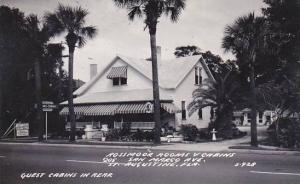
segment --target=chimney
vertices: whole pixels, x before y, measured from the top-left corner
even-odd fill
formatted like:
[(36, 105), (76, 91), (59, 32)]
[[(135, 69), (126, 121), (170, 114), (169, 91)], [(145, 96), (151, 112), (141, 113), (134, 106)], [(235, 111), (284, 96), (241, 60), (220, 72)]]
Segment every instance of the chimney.
[(158, 65), (161, 61), (161, 46), (156, 46), (157, 54), (157, 59)]
[(96, 77), (97, 71), (97, 64), (90, 64), (90, 79), (92, 79), (95, 75)]

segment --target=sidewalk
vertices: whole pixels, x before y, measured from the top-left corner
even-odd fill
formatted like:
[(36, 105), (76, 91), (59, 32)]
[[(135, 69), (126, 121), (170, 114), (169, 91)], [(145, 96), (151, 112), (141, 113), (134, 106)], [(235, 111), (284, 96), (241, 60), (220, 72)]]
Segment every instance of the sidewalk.
[[(168, 143), (164, 142), (160, 145), (156, 145), (151, 142), (113, 142), (107, 141), (103, 142), (98, 140), (78, 140), (74, 143), (70, 142), (67, 140), (52, 140), (50, 139), (39, 143), (37, 138), (6, 139), (0, 139), (0, 144), (18, 144), (22, 145), (26, 144), (44, 146), (74, 147), (87, 147), (116, 148), (142, 149), (164, 150), (173, 151), (186, 151), (209, 152), (236, 152), (270, 154), (300, 154), (300, 150), (293, 150), (274, 147), (269, 146), (265, 146), (259, 145), (259, 147), (250, 147), (250, 137), (249, 128), (245, 127), (243, 131), (247, 131), (247, 135), (239, 139), (227, 140), (216, 142), (210, 142), (196, 143), (192, 142), (176, 143)], [(266, 135), (264, 130), (266, 129), (262, 127), (258, 129), (258, 140), (264, 139)]]
[(37, 139), (31, 140), (0, 140), (0, 144), (30, 145), (37, 146), (44, 146), (67, 147), (72, 147), (95, 148), (116, 148), (139, 149), (146, 149), (172, 151), (184, 151), (207, 152), (232, 152), (245, 153), (262, 154), (291, 155), (289, 154), (296, 155), (294, 154), (300, 155), (300, 150), (295, 151), (291, 151), (286, 149), (281, 149), (274, 147), (264, 146), (260, 146), (257, 148), (253, 148), (249, 146), (250, 136), (245, 136), (245, 137), (238, 139), (221, 141), (219, 142), (191, 143), (166, 143), (164, 142), (160, 145), (156, 145), (150, 142), (103, 142), (95, 140), (88, 141), (78, 140), (74, 143), (72, 143), (67, 140), (51, 140), (40, 142), (37, 141)]

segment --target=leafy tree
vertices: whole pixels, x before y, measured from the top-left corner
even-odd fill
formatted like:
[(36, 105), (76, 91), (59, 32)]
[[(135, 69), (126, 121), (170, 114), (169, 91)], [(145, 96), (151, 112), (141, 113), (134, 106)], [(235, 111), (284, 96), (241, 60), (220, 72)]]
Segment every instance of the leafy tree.
[(49, 39), (50, 38), (46, 27), (45, 26), (41, 28), (40, 27), (40, 23), (36, 15), (29, 15), (26, 19), (26, 31), (28, 34), (28, 38), (30, 41), (28, 45), (30, 48), (32, 61), (34, 61), (34, 72), (35, 82), (36, 110), (36, 124), (39, 128), (39, 140), (41, 141), (43, 138), (43, 129), (44, 125), (43, 120), (42, 99), (42, 89), (41, 68), (41, 62), (44, 58), (45, 47), (46, 43)]
[(85, 26), (85, 21), (87, 14), (88, 16), (88, 11), (79, 7), (74, 8), (68, 6), (64, 6), (60, 4), (57, 9), (54, 13), (48, 13), (44, 16), (48, 27), (51, 34), (56, 35), (66, 32), (67, 34), (65, 38), (68, 46), (69, 52), (69, 89), (68, 93), (69, 93), (68, 101), (70, 117), (71, 127), (71, 132), (70, 141), (75, 141), (76, 128), (74, 108), (73, 99), (73, 72), (74, 52), (76, 46), (83, 47), (86, 43), (86, 39), (95, 37), (97, 30), (94, 26)]
[(300, 60), (299, 48), (300, 46), (300, 4), (298, 0), (263, 0), (267, 6), (261, 10), (264, 16), (265, 16), (269, 26), (270, 33), (270, 37), (269, 44), (273, 44), (273, 47), (276, 47), (278, 59), (280, 60), (284, 60), (287, 62), (297, 61)]
[(223, 60), (220, 56), (214, 54), (210, 51), (202, 52), (200, 48), (196, 46), (192, 45), (193, 46), (188, 45), (186, 46), (184, 46), (176, 47), (174, 54), (177, 58), (179, 57), (183, 57), (197, 55), (202, 55), (203, 58), (206, 63), (214, 76), (216, 75), (216, 74), (225, 76), (227, 72), (233, 70), (237, 70), (237, 65), (236, 67), (235, 61), (230, 60), (224, 61)]
[(149, 31), (150, 37), (151, 52), (152, 64), (152, 76), (153, 86), (154, 108), (155, 134), (154, 142), (160, 144), (160, 133), (161, 129), (160, 118), (160, 109), (159, 86), (157, 64), (156, 39), (156, 34), (158, 21), (160, 17), (164, 14), (170, 17), (172, 22), (176, 22), (178, 19), (181, 12), (185, 7), (185, 0), (114, 0), (115, 4), (119, 7), (128, 9), (128, 17), (132, 22), (135, 17), (140, 17), (144, 16), (144, 22)]
[[(30, 123), (30, 133), (32, 136), (41, 135), (43, 130), (39, 125), (45, 124), (37, 120), (36, 116), (39, 115), (38, 119), (41, 119), (42, 115), (38, 113), (36, 106), (37, 101), (36, 90), (36, 78), (40, 78), (39, 86), (39, 99), (49, 100), (57, 103), (66, 99), (67, 79), (67, 75), (63, 70), (60, 77), (56, 70), (62, 66), (61, 53), (61, 45), (54, 44), (47, 45), (46, 42), (49, 38), (46, 27), (41, 25), (39, 21), (35, 15), (24, 16), (22, 12), (17, 9), (4, 6), (0, 6), (0, 65), (0, 79), (1, 77), (0, 88), (3, 98), (0, 99), (0, 113), (2, 116), (0, 123), (1, 127), (0, 130), (5, 130), (14, 119), (21, 121)], [(53, 120), (57, 112), (50, 114), (49, 119), (53, 114)], [(58, 97), (59, 90), (62, 95)], [(34, 70), (38, 67), (39, 72)], [(56, 123), (57, 121), (52, 121)]]
[[(267, 6), (262, 9), (263, 14), (265, 17), (268, 25), (268, 29), (269, 33), (267, 37), (267, 43), (271, 49), (272, 58), (272, 62), (275, 66), (274, 72), (272, 76), (272, 80), (268, 81), (268, 84), (273, 83), (272, 87), (276, 90), (282, 87), (281, 92), (286, 91), (290, 91), (288, 93), (299, 94), (299, 88), (294, 88), (292, 83), (297, 83), (299, 80), (299, 74), (300, 66), (298, 62), (300, 59), (299, 49), (300, 45), (300, 2), (296, 0), (264, 0)], [(285, 107), (289, 107), (289, 111), (295, 112), (295, 105), (287, 105), (290, 104), (294, 104), (295, 100), (290, 101), (290, 95), (285, 94), (279, 98), (283, 104), (287, 104)], [(282, 109), (286, 111), (286, 108)]]
[(188, 45), (187, 46), (183, 46), (177, 47), (175, 49), (174, 55), (177, 57), (183, 57), (195, 55), (200, 55), (201, 53), (201, 49), (199, 47), (192, 45), (193, 46)]
[(28, 111), (28, 109), (32, 109), (31, 105), (33, 96), (30, 92), (32, 88), (25, 87), (25, 84), (29, 86), (30, 85), (26, 79), (26, 74), (29, 69), (31, 65), (31, 61), (29, 58), (27, 43), (29, 43), (25, 27), (25, 18), (24, 14), (17, 9), (4, 6), (0, 6), (0, 78), (0, 131), (6, 129), (13, 119), (25, 117)]
[(265, 22), (264, 18), (254, 16), (254, 12), (249, 14), (238, 18), (233, 25), (226, 27), (222, 45), (226, 52), (230, 51), (235, 54), (237, 59), (237, 63), (240, 69), (248, 69), (248, 72), (243, 73), (246, 79), (250, 78), (251, 104), (251, 146), (258, 146), (257, 136), (256, 115), (256, 103), (255, 82), (256, 78), (255, 69), (255, 64), (258, 62), (257, 57), (260, 52), (265, 49), (265, 38), (266, 32)]

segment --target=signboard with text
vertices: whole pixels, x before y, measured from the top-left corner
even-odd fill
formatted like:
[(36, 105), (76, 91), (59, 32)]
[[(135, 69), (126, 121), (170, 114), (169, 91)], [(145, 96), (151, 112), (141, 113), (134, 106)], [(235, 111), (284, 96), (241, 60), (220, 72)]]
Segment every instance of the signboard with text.
[(25, 136), (29, 136), (29, 123), (18, 123), (14, 126), (16, 126), (16, 136), (18, 137)]
[(50, 112), (54, 110), (52, 109), (54, 109), (58, 106), (54, 105), (54, 103), (50, 101), (43, 101), (42, 104), (44, 113), (45, 112)]

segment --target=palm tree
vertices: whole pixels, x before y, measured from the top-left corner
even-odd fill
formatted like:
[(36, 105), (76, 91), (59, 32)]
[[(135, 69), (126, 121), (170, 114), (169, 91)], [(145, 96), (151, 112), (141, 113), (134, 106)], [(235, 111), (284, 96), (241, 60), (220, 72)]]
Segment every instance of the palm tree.
[(154, 110), (155, 134), (154, 142), (160, 145), (160, 133), (161, 129), (160, 118), (160, 106), (159, 87), (158, 74), (157, 63), (156, 40), (156, 35), (158, 20), (163, 14), (170, 17), (172, 22), (176, 22), (178, 19), (181, 12), (185, 7), (185, 0), (114, 0), (116, 6), (128, 9), (128, 16), (129, 20), (133, 21), (135, 17), (145, 17), (144, 22), (149, 31), (150, 37), (151, 52), (152, 64), (152, 76), (153, 88)]
[(225, 27), (225, 37), (224, 35), (222, 46), (225, 50), (225, 52), (232, 51), (232, 53), (236, 55), (238, 64), (240, 68), (248, 68), (249, 71), (246, 77), (249, 77), (250, 81), (251, 103), (251, 146), (258, 146), (257, 136), (256, 115), (256, 105), (255, 82), (255, 64), (257, 61), (257, 56), (260, 51), (264, 48), (265, 34), (265, 23), (264, 18), (255, 16), (253, 12), (249, 14), (238, 18), (233, 25)]
[(56, 35), (66, 32), (67, 34), (65, 38), (68, 46), (69, 52), (69, 78), (68, 95), (69, 114), (71, 125), (71, 132), (70, 141), (75, 141), (76, 128), (74, 108), (73, 99), (73, 69), (74, 55), (75, 47), (78, 46), (79, 48), (84, 46), (86, 43), (86, 39), (95, 37), (97, 30), (94, 26), (85, 26), (85, 19), (88, 14), (88, 11), (79, 7), (75, 7), (75, 8), (59, 4), (57, 10), (53, 13), (46, 13), (45, 20), (51, 34)]
[(196, 111), (206, 107), (211, 107), (211, 124), (210, 128), (214, 128), (220, 133), (224, 134), (224, 136), (231, 137), (231, 124), (234, 105), (238, 98), (237, 91), (239, 85), (235, 79), (235, 73), (230, 70), (223, 74), (217, 73), (215, 75), (215, 80), (211, 79), (205, 79), (202, 84), (198, 88), (193, 91), (193, 101), (188, 105), (189, 117)]

